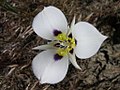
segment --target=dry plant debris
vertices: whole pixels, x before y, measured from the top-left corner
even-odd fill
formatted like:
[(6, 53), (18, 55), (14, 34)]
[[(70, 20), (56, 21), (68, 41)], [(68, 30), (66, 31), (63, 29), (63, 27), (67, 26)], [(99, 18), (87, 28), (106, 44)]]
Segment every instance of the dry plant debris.
[[(0, 90), (119, 90), (120, 88), (120, 1), (118, 0), (0, 0), (0, 65)], [(76, 70), (71, 64), (67, 75), (65, 79), (61, 82), (55, 85), (50, 85), (46, 84), (44, 85), (40, 85), (38, 81), (33, 74), (32, 70), (31, 69), (31, 62), (33, 58), (38, 52), (32, 50), (33, 47), (46, 43), (46, 41), (37, 36), (33, 31), (31, 27), (31, 25), (33, 18), (38, 12), (42, 10), (44, 6), (48, 6), (51, 5), (55, 6), (59, 8), (63, 11), (67, 18), (69, 22), (70, 23), (75, 13), (77, 17), (77, 21), (87, 21), (91, 23), (97, 27), (100, 32), (109, 37), (108, 40), (105, 41), (100, 50), (96, 55), (89, 59), (83, 60), (78, 60), (79, 66), (80, 64), (83, 70), (83, 71)]]

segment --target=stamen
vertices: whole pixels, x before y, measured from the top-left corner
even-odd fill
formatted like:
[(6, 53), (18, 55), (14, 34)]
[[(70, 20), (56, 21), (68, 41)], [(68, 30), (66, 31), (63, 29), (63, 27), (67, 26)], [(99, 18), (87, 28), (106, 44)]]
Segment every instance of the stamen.
[(60, 43), (57, 43), (53, 45), (56, 47), (60, 47)]
[(54, 44), (54, 46), (60, 48), (64, 48), (64, 49), (68, 46), (63, 46), (65, 45), (61, 43), (58, 43)]
[(64, 33), (59, 32), (59, 31), (55, 30), (55, 34), (57, 31), (58, 34), (58, 32), (60, 33), (58, 35), (56, 34), (57, 35), (56, 38), (56, 43), (55, 41), (54, 45), (57, 49), (57, 54), (59, 55), (55, 55), (55, 57), (60, 56), (65, 56), (69, 53), (73, 54), (73, 50), (76, 45), (76, 41), (75, 40), (72, 36), (72, 34), (69, 34), (68, 36)]

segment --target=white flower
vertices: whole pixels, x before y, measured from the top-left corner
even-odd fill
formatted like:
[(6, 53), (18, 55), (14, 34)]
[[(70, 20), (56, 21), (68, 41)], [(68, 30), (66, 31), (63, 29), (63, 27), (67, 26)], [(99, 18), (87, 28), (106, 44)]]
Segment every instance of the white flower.
[(88, 58), (92, 56), (97, 52), (100, 47), (102, 43), (107, 37), (100, 34), (94, 26), (86, 22), (79, 22), (75, 24), (75, 16), (69, 28), (68, 25), (66, 18), (62, 12), (58, 8), (51, 6), (48, 7), (45, 7), (34, 19), (32, 25), (33, 28), (36, 34), (41, 37), (48, 40), (52, 40), (51, 41), (49, 44), (43, 45), (33, 48), (34, 49), (44, 50), (44, 51), (40, 53), (33, 59), (32, 66), (33, 71), (36, 77), (39, 79), (41, 84), (46, 83), (54, 84), (59, 82), (63, 80), (67, 73), (69, 64), (69, 60), (76, 68), (80, 69), (76, 61), (76, 59), (75, 55), (79, 58), (83, 59)]

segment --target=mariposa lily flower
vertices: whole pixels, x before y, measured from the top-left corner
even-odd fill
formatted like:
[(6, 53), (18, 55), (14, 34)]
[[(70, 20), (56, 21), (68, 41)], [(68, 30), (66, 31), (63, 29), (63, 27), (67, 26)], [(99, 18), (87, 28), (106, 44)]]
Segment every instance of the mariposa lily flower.
[(49, 7), (45, 7), (37, 16), (36, 15), (33, 21), (32, 26), (36, 34), (41, 37), (48, 40), (52, 40), (48, 44), (39, 46), (32, 49), (34, 49), (45, 50), (40, 53), (33, 59), (32, 66), (33, 71), (35, 75), (40, 81), (41, 84), (45, 83), (54, 84), (59, 82), (63, 80), (66, 75), (68, 70), (69, 62), (71, 62), (77, 69), (81, 69), (78, 64), (77, 65), (75, 54), (78, 58), (83, 59), (85, 59), (90, 57), (94, 55), (99, 49), (101, 45), (103, 42), (107, 37), (99, 33), (97, 29), (92, 25), (87, 22), (79, 22), (75, 24), (75, 17), (74, 17), (70, 26), (69, 28), (66, 18), (62, 12), (57, 8), (53, 6), (47, 6)]

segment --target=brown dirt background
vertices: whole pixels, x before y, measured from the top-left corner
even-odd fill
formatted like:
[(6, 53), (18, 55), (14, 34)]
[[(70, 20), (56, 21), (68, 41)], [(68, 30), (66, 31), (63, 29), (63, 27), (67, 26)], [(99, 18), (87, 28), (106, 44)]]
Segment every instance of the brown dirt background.
[[(120, 90), (120, 0), (0, 0), (0, 90)], [(82, 21), (87, 21), (96, 26), (101, 33), (107, 36), (108, 36), (108, 38), (102, 45), (98, 53), (89, 59), (83, 60), (78, 59), (77, 61), (83, 70), (81, 71), (75, 69), (71, 64), (68, 73), (64, 80), (58, 84), (52, 85), (47, 84), (41, 85), (33, 74), (31, 67), (31, 63), (34, 56), (38, 54), (38, 51), (33, 51), (32, 48), (39, 45), (46, 43), (43, 39), (39, 37), (34, 33), (32, 27), (31, 29), (31, 24), (33, 19), (36, 14), (42, 10), (44, 6), (48, 6), (51, 5), (55, 6), (59, 8), (63, 11), (67, 18), (69, 22), (70, 23), (74, 15), (78, 16), (77, 17), (77, 21), (75, 22)]]

